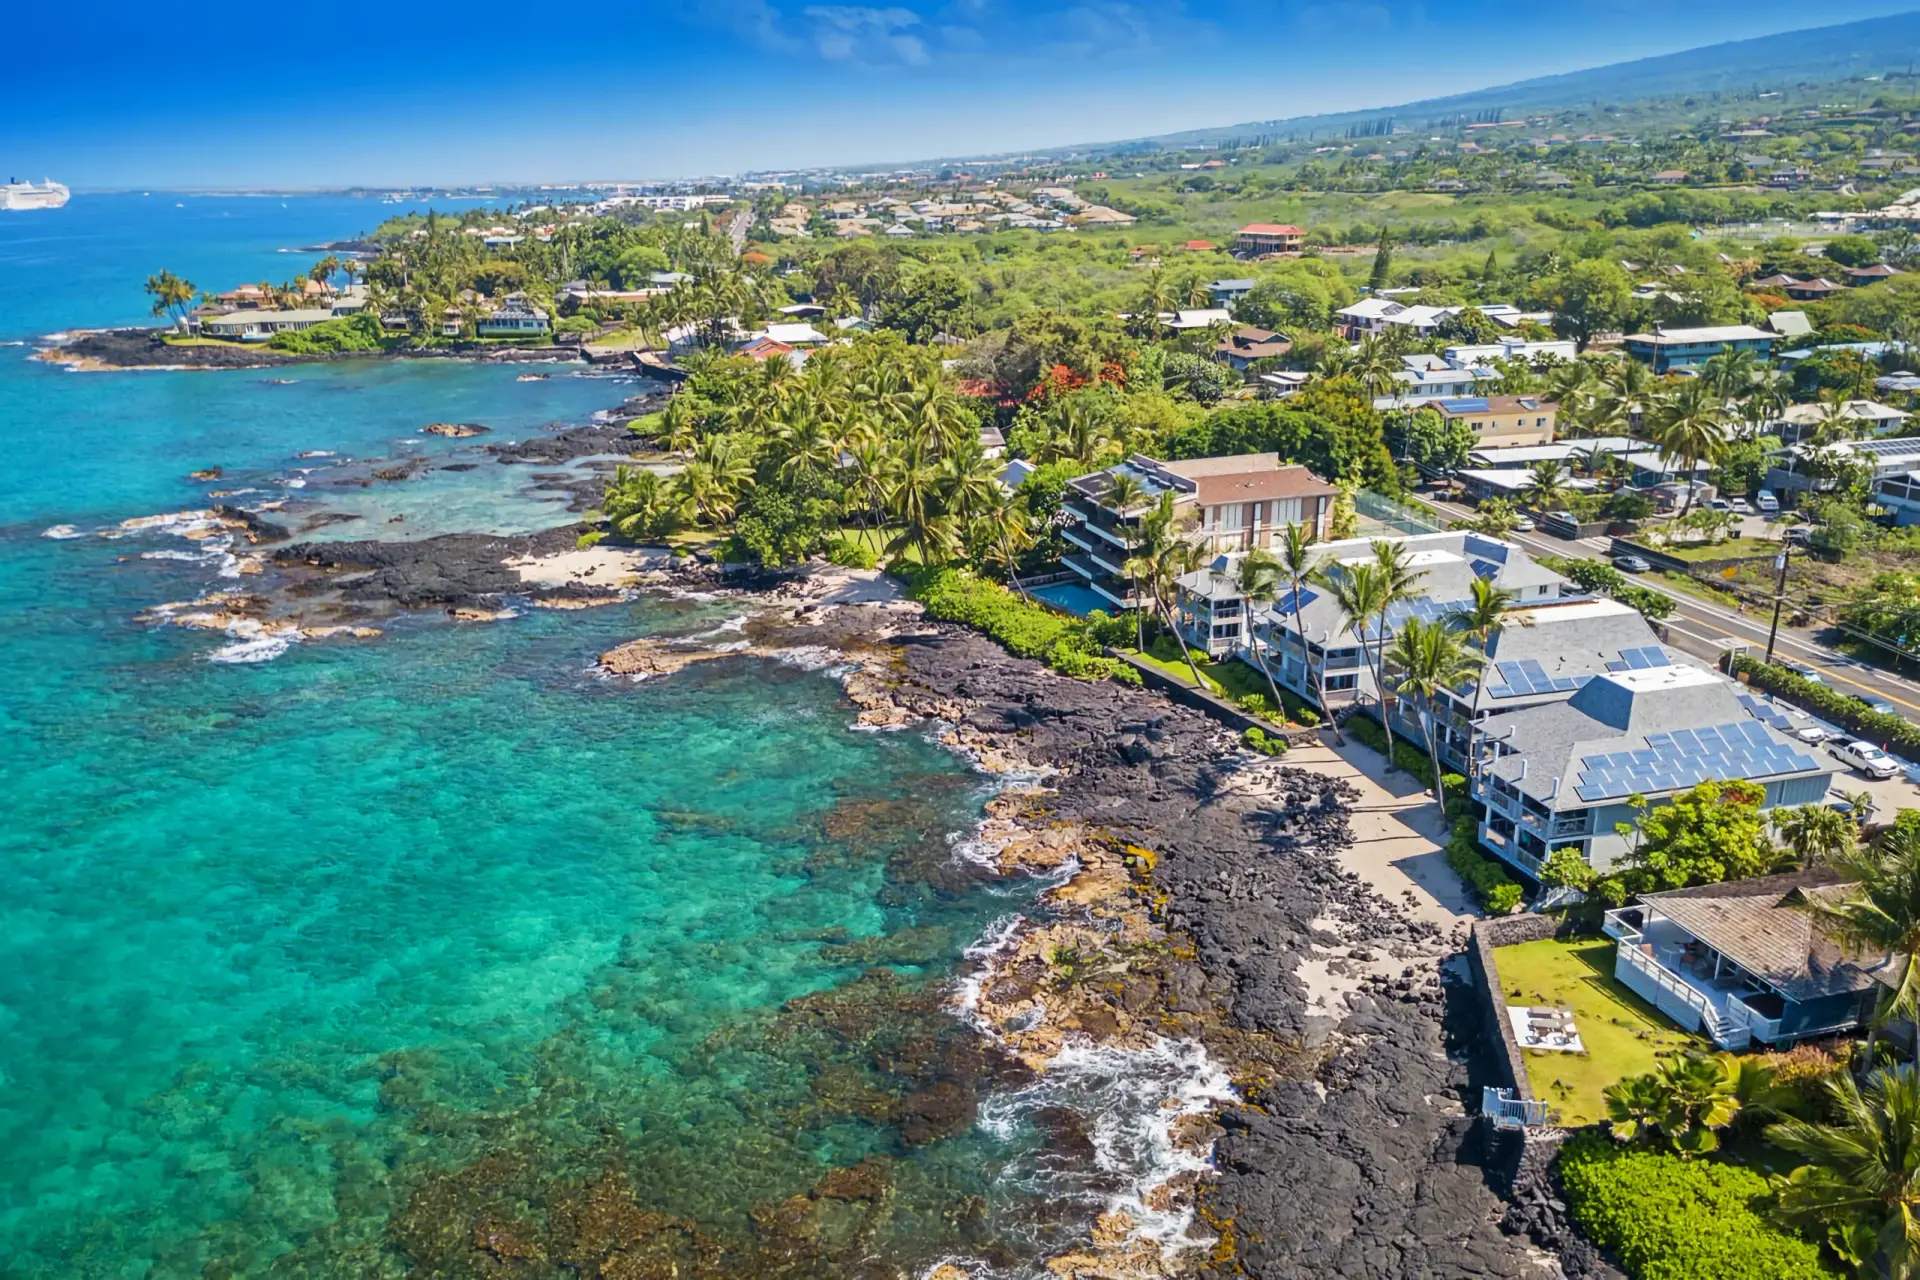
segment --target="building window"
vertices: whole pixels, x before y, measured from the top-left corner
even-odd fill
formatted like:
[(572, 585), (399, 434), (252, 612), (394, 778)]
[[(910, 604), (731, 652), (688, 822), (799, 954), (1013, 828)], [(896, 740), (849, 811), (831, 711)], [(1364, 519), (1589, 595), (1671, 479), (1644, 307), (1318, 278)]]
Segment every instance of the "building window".
[(1212, 628), (1212, 637), (1217, 640), (1228, 639), (1237, 639), (1240, 634), (1240, 625), (1237, 621), (1229, 624), (1217, 625)]
[(1327, 675), (1324, 680), (1324, 687), (1329, 692), (1349, 691), (1357, 688), (1357, 674)]

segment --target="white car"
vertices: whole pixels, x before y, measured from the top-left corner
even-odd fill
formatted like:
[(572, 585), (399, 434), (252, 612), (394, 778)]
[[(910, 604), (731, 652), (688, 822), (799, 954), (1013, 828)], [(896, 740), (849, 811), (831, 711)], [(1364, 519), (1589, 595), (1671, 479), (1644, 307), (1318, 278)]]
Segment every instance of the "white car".
[(1855, 769), (1881, 781), (1901, 774), (1900, 764), (1871, 743), (1861, 740), (1853, 740), (1833, 744), (1828, 748), (1834, 756)]
[(1817, 745), (1841, 736), (1835, 732), (1819, 726), (1810, 725), (1793, 731), (1792, 736), (1808, 744)]
[(1515, 532), (1534, 532), (1537, 527), (1535, 522), (1532, 518), (1523, 515), (1515, 519), (1512, 527)]
[(1735, 498), (1730, 501), (1730, 508), (1734, 513), (1744, 516), (1755, 514), (1754, 508), (1743, 498)]

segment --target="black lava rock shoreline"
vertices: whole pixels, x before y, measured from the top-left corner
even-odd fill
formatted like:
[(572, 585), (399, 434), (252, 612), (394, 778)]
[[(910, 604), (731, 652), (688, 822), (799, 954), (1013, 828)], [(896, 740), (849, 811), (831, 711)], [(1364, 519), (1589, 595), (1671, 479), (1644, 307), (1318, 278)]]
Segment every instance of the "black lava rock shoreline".
[[(1050, 820), (1081, 823), (1157, 852), (1151, 879), (1167, 929), (1194, 942), (1193, 962), (1172, 964), (1147, 999), (1193, 1017), (1190, 1026), (1222, 1014), (1221, 1058), (1247, 1042), (1297, 1047), (1305, 1073), (1264, 1083), (1247, 1105), (1224, 1112), (1214, 1150), (1218, 1176), (1202, 1193), (1202, 1210), (1232, 1246), (1200, 1269), (1205, 1275), (1255, 1275), (1270, 1280), (1440, 1280), (1541, 1275), (1543, 1254), (1527, 1237), (1502, 1231), (1504, 1179), (1483, 1166), (1484, 1126), (1462, 1106), (1469, 1078), (1451, 1023), (1471, 1016), (1467, 999), (1450, 1000), (1434, 975), (1409, 975), (1361, 992), (1331, 1034), (1309, 1008), (1295, 971), (1331, 917), (1343, 922), (1345, 942), (1369, 946), (1435, 938), (1339, 864), (1353, 793), (1346, 783), (1300, 769), (1277, 768), (1272, 793), (1257, 797), (1226, 785), (1248, 762), (1220, 725), (1148, 691), (1068, 680), (957, 627), (895, 639), (890, 667), (897, 704), (954, 722), (963, 738), (1061, 771), (1047, 809)], [(851, 628), (841, 642), (859, 645), (860, 609), (815, 628), (794, 628), (793, 641)]]
[(333, 354), (293, 354), (260, 347), (240, 347), (225, 345), (173, 345), (160, 341), (160, 330), (147, 328), (120, 328), (66, 334), (38, 353), (40, 359), (90, 370), (119, 370), (172, 368), (215, 369), (245, 369), (349, 359), (416, 358), (451, 357), (509, 363), (537, 361), (577, 361), (583, 358), (577, 348), (433, 347), (382, 352), (356, 352)]

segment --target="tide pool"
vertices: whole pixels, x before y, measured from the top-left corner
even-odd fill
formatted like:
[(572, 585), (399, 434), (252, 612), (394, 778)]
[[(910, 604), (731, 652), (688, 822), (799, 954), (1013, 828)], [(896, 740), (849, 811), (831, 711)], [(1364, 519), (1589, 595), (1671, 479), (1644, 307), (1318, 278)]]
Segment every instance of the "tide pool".
[[(428, 421), (481, 421), (499, 442), (584, 418), (635, 390), (597, 377), (517, 383), (518, 369), (449, 361), (339, 363), (268, 372), (70, 374), (0, 347), (0, 419), (11, 463), (0, 477), (0, 999), (0, 1273), (24, 1277), (493, 1275), (509, 1259), (562, 1276), (708, 1256), (753, 1272), (780, 1249), (791, 1274), (855, 1275), (854, 1264), (921, 1267), (945, 1255), (995, 1257), (1012, 1272), (1090, 1219), (1112, 1169), (1067, 1194), (1031, 1174), (1043, 1135), (1017, 1101), (1025, 1087), (952, 1012), (946, 983), (966, 948), (1030, 899), (1033, 885), (990, 886), (954, 858), (949, 840), (978, 820), (985, 782), (918, 733), (857, 733), (834, 681), (803, 667), (733, 658), (642, 685), (596, 677), (594, 655), (633, 635), (708, 631), (727, 621), (727, 604), (667, 598), (477, 626), (402, 618), (379, 640), (297, 645), (272, 663), (209, 663), (210, 636), (139, 625), (139, 608), (221, 586), (205, 564), (139, 558), (154, 540), (41, 537), (205, 503), (187, 471), (215, 465), (247, 485), (299, 479), (299, 452), (388, 457), (472, 447), (417, 435)], [(213, 288), (267, 274), (278, 245), (350, 236), (390, 210), (343, 201), (202, 205), (194, 218), (158, 197), (76, 197), (70, 222), (0, 219), (0, 292), (24, 298), (33, 333), (138, 318), (138, 275), (167, 266)], [(533, 527), (553, 507), (489, 480), (430, 503), (447, 521)], [(973, 1101), (992, 1096), (992, 1125), (973, 1124)]]

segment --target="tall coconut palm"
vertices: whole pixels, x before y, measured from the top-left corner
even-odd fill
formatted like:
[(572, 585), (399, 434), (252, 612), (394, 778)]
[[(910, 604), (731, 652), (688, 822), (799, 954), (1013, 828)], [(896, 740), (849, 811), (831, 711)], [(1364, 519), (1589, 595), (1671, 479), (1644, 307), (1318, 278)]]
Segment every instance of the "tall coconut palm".
[(1031, 596), (1019, 575), (1019, 554), (1033, 544), (1033, 536), (1025, 503), (1018, 495), (997, 486), (993, 490), (986, 506), (975, 515), (967, 532), (968, 540), (984, 548), (987, 559), (998, 559), (1009, 581), (1022, 596)]
[(1432, 765), (1434, 797), (1444, 813), (1446, 799), (1442, 783), (1444, 772), (1439, 750), (1439, 726), (1436, 710), (1453, 691), (1477, 674), (1485, 660), (1462, 642), (1459, 634), (1440, 622), (1429, 623), (1411, 616), (1400, 623), (1392, 649), (1385, 656), (1386, 661), (1399, 670), (1398, 690), (1401, 697), (1415, 700)]
[(1890, 1280), (1911, 1280), (1920, 1270), (1920, 1076), (1912, 1065), (1873, 1072), (1864, 1088), (1844, 1074), (1828, 1082), (1834, 1125), (1787, 1119), (1767, 1128), (1768, 1141), (1806, 1161), (1789, 1175), (1772, 1179), (1779, 1217), (1791, 1225), (1825, 1231), (1827, 1243), (1863, 1277)]
[[(1346, 620), (1344, 629), (1356, 642), (1377, 690), (1383, 689), (1374, 653), (1368, 642), (1369, 624), (1385, 596), (1384, 584), (1376, 565), (1362, 563), (1353, 565), (1319, 566), (1312, 571), (1311, 580), (1328, 592), (1341, 609)], [(1388, 768), (1392, 769), (1391, 730), (1388, 726), (1387, 750)], [(1386, 719), (1383, 693), (1381, 716), (1384, 727)]]
[[(1236, 567), (1235, 584), (1243, 600), (1244, 626), (1249, 651), (1268, 683), (1276, 713), (1284, 715), (1284, 704), (1267, 657), (1262, 656), (1257, 623), (1258, 611), (1276, 600), (1283, 567), (1272, 553), (1264, 548), (1252, 548), (1241, 557)], [(1269, 640), (1268, 647), (1270, 657), (1271, 645)]]
[(1352, 360), (1346, 371), (1357, 379), (1370, 396), (1380, 397), (1388, 395), (1395, 387), (1394, 374), (1399, 365), (1381, 339), (1369, 335), (1362, 338), (1355, 348)]
[(1205, 688), (1204, 683), (1176, 623), (1170, 603), (1180, 577), (1198, 567), (1200, 556), (1197, 548), (1181, 537), (1172, 491), (1163, 491), (1156, 506), (1140, 518), (1134, 553), (1125, 565), (1130, 576), (1147, 582), (1158, 615), (1189, 666), (1196, 688)]
[(1882, 982), (1883, 998), (1872, 1024), (1868, 1049), (1871, 1062), (1872, 1035), (1889, 1022), (1903, 1019), (1916, 1027), (1915, 1057), (1920, 1061), (1920, 970), (1911, 958), (1920, 951), (1920, 837), (1910, 828), (1897, 828), (1884, 837), (1879, 847), (1861, 846), (1832, 860), (1831, 865), (1854, 884), (1839, 902), (1811, 897), (1803, 904), (1818, 926), (1838, 943), (1865, 953), (1888, 955), (1888, 981)]
[(1374, 539), (1371, 544), (1380, 585), (1380, 598), (1377, 604), (1374, 631), (1380, 654), (1375, 673), (1383, 726), (1386, 730), (1389, 768), (1393, 767), (1392, 735), (1386, 702), (1388, 691), (1385, 681), (1386, 666), (1384, 648), (1387, 642), (1389, 610), (1413, 597), (1418, 582), (1426, 576), (1425, 571), (1415, 571), (1407, 564), (1408, 548), (1404, 540)]
[[(1447, 623), (1467, 635), (1483, 656), (1491, 658), (1491, 638), (1506, 625), (1531, 626), (1532, 617), (1514, 610), (1520, 599), (1518, 590), (1497, 587), (1489, 580), (1476, 577), (1471, 584), (1471, 597), (1469, 602), (1450, 611), (1446, 618)], [(1471, 779), (1475, 772), (1477, 721), (1469, 714), (1465, 753), (1467, 776)]]
[(1337, 741), (1344, 746), (1344, 736), (1326, 701), (1323, 676), (1316, 675), (1303, 618), (1301, 597), (1305, 585), (1316, 572), (1311, 530), (1297, 522), (1288, 524), (1278, 555), (1279, 562), (1291, 584), (1289, 603), (1301, 649), (1302, 666), (1301, 681), (1308, 696), (1312, 697), (1324, 719), (1332, 725)]
[(1663, 459), (1684, 461), (1687, 493), (1681, 514), (1683, 518), (1690, 512), (1695, 493), (1694, 474), (1700, 462), (1718, 462), (1725, 456), (1728, 441), (1724, 402), (1704, 379), (1695, 379), (1684, 383), (1658, 403), (1652, 416), (1652, 437)]
[(902, 526), (886, 548), (891, 556), (910, 549), (917, 550), (924, 564), (931, 566), (945, 562), (952, 550), (955, 534), (950, 521), (940, 506), (940, 478), (935, 462), (922, 441), (909, 436), (901, 449), (888, 491), (887, 501), (891, 514)]

